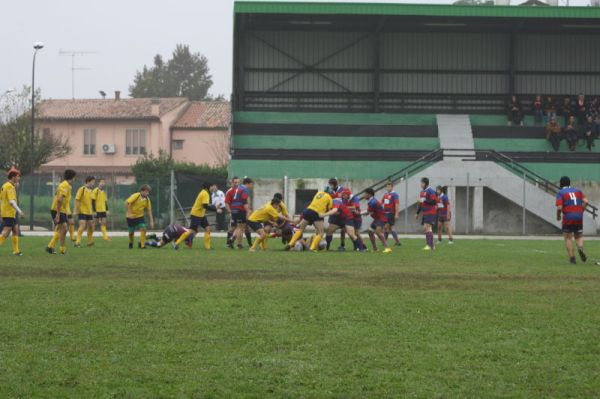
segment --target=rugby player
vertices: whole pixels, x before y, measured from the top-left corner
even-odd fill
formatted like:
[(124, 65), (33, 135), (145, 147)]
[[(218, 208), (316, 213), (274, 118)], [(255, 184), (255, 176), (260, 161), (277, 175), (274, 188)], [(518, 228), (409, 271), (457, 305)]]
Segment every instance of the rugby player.
[(362, 213), (364, 214), (368, 214), (372, 217), (373, 221), (368, 232), (371, 243), (373, 247), (373, 251), (378, 251), (375, 236), (379, 238), (384, 247), (383, 253), (391, 253), (392, 251), (388, 244), (384, 234), (384, 227), (387, 220), (383, 206), (375, 197), (375, 191), (371, 188), (367, 188), (363, 197), (363, 199), (367, 200), (367, 210)]
[(567, 253), (571, 264), (577, 264), (573, 243), (573, 239), (575, 241), (580, 258), (582, 262), (587, 262), (587, 257), (584, 251), (583, 226), (583, 215), (588, 204), (588, 200), (581, 190), (571, 187), (571, 182), (569, 176), (563, 176), (560, 180), (560, 190), (556, 196), (557, 220), (562, 222), (562, 231)]
[(66, 169), (63, 175), (63, 180), (59, 185), (57, 189), (51, 205), (51, 214), (53, 222), (55, 226), (55, 231), (53, 236), (46, 249), (49, 254), (56, 254), (55, 248), (56, 243), (60, 241), (60, 254), (66, 254), (66, 247), (65, 243), (68, 226), (68, 212), (70, 215), (70, 204), (72, 193), (72, 184), (76, 175), (74, 170)]
[[(147, 237), (148, 241), (147, 245), (150, 247), (160, 248), (171, 242), (176, 241), (185, 234), (189, 232), (189, 230), (181, 225), (171, 224), (164, 230), (160, 238), (155, 234), (148, 234)], [(185, 240), (185, 244), (190, 248), (192, 248), (192, 245), (194, 236), (190, 234)], [(174, 243), (173, 245), (173, 249), (178, 250), (179, 246)]]
[(442, 238), (443, 230), (445, 229), (448, 235), (448, 244), (453, 244), (453, 238), (451, 220), (450, 202), (447, 193), (447, 186), (437, 186), (436, 192), (438, 200), (437, 205), (437, 223), (438, 243), (442, 243)]
[(19, 247), (19, 232), (17, 220), (17, 215), (24, 218), (24, 214), (17, 204), (17, 193), (16, 188), (19, 183), (20, 177), (20, 171), (11, 168), (7, 175), (7, 180), (0, 189), (0, 217), (2, 221), (2, 227), (0, 235), (0, 247), (4, 244), (9, 235), (12, 233), (12, 254), (15, 256), (21, 256), (23, 255)]
[(422, 222), (426, 239), (426, 245), (422, 250), (429, 251), (434, 250), (434, 237), (432, 228), (437, 222), (437, 195), (435, 190), (429, 186), (429, 180), (426, 176), (421, 179), (421, 190), (419, 196), (419, 202), (416, 217), (417, 220), (421, 214), (422, 216)]
[(105, 179), (101, 178), (98, 181), (98, 185), (92, 192), (92, 204), (93, 210), (95, 214), (95, 218), (100, 225), (100, 229), (102, 233), (103, 241), (110, 241), (107, 232), (107, 216), (109, 212), (106, 192), (104, 190), (106, 183)]
[(147, 227), (145, 221), (145, 213), (147, 213), (150, 221), (150, 229), (154, 229), (154, 219), (153, 219), (151, 202), (149, 196), (151, 189), (150, 185), (141, 185), (140, 191), (131, 195), (125, 202), (127, 223), (128, 227), (129, 249), (133, 248), (136, 229), (140, 231), (140, 241), (138, 247), (141, 249), (145, 249)]
[(352, 195), (349, 189), (343, 189), (340, 194), (341, 198), (333, 198), (333, 208), (328, 212), (318, 215), (321, 217), (325, 217), (329, 216), (329, 224), (326, 231), (326, 249), (329, 250), (333, 237), (333, 233), (338, 229), (342, 229), (349, 235), (353, 242), (355, 251), (364, 251), (365, 248), (362, 246), (355, 232), (354, 223), (354, 214), (352, 210), (349, 206)]
[(198, 233), (200, 226), (204, 231), (204, 246), (205, 250), (212, 250), (211, 233), (211, 228), (206, 215), (206, 210), (216, 211), (216, 207), (211, 204), (210, 188), (212, 184), (210, 183), (203, 183), (202, 188), (197, 197), (193, 205), (191, 212), (191, 218), (189, 230), (182, 234), (177, 240), (175, 244), (177, 246), (187, 239), (191, 234), (194, 238)]
[[(264, 251), (267, 249), (266, 242), (269, 238), (268, 229), (265, 228), (265, 224), (276, 223), (280, 223), (284, 221), (290, 222), (291, 220), (282, 214), (280, 208), (281, 200), (275, 196), (271, 201), (260, 208), (252, 212), (247, 221), (249, 227), (258, 234), (258, 236), (249, 250), (254, 253), (260, 245)], [(262, 242), (266, 245), (261, 246)]]
[(392, 236), (396, 246), (400, 246), (401, 244), (398, 238), (397, 232), (394, 230), (396, 221), (399, 217), (400, 208), (399, 205), (399, 196), (393, 189), (393, 182), (388, 181), (386, 185), (386, 191), (383, 196), (381, 201), (384, 207), (384, 211), (387, 219), (386, 223), (384, 227), (386, 241), (388, 239), (390, 232)]
[(93, 216), (93, 189), (95, 185), (95, 177), (89, 175), (85, 180), (85, 184), (78, 189), (75, 196), (75, 201), (74, 214), (78, 216), (78, 225), (77, 237), (75, 247), (81, 247), (82, 236), (84, 231), (87, 231), (87, 246), (91, 246), (94, 245), (93, 238), (94, 229)]
[(293, 245), (301, 238), (307, 226), (314, 225), (315, 229), (315, 234), (310, 245), (310, 251), (316, 251), (324, 233), (324, 219), (320, 215), (328, 212), (333, 206), (333, 198), (326, 192), (322, 191), (316, 193), (311, 202), (302, 214), (302, 219), (298, 225), (298, 229), (294, 234), (290, 242), (286, 246), (286, 251), (295, 246)]

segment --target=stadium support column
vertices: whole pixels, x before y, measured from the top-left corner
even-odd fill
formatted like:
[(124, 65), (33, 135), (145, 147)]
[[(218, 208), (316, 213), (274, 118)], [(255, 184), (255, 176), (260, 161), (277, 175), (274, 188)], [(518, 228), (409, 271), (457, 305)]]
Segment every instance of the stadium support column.
[(451, 209), (450, 208), (451, 214), (451, 219), (452, 231), (456, 231), (456, 187), (454, 186), (450, 186), (452, 187), (448, 187), (448, 193), (447, 193), (450, 199)]
[(509, 45), (508, 57), (509, 55), (508, 65), (509, 69), (508, 74), (508, 96), (516, 94), (515, 93), (515, 38), (516, 34), (514, 30), (512, 30), (509, 35), (509, 42), (508, 47)]
[(484, 211), (483, 196), (484, 190), (483, 186), (475, 186), (473, 189), (472, 217), (473, 229), (473, 233), (482, 233), (484, 225)]

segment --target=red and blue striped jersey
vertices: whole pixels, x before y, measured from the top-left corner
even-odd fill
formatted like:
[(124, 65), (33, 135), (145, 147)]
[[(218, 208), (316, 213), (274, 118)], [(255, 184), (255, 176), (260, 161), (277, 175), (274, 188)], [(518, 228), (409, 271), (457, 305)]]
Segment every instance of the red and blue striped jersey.
[(447, 216), (450, 204), (449, 201), (448, 196), (445, 194), (441, 194), (438, 198), (437, 206), (438, 208), (438, 215), (445, 216)]
[(399, 206), (399, 196), (396, 192), (392, 191), (393, 192), (387, 192), (383, 195), (382, 200), (385, 212), (388, 213), (395, 214)]
[(562, 207), (563, 216), (562, 225), (575, 225), (582, 224), (583, 220), (583, 214), (585, 209), (584, 205), (584, 201), (586, 198), (582, 191), (578, 189), (569, 187), (565, 187), (558, 192), (556, 198), (556, 207)]
[(248, 190), (244, 186), (240, 186), (236, 188), (230, 188), (227, 192), (225, 198), (225, 203), (229, 205), (232, 210), (245, 210), (245, 205), (247, 204), (249, 195)]
[(345, 187), (339, 186), (335, 189), (331, 189), (330, 186), (328, 191), (327, 189), (327, 191), (333, 199), (337, 198), (341, 198), (342, 190), (343, 192), (344, 188)]
[(367, 210), (373, 219), (373, 220), (378, 221), (387, 222), (387, 219), (383, 205), (383, 204), (374, 197), (372, 197), (368, 202), (367, 206), (368, 206)]
[(338, 214), (342, 219), (347, 220), (353, 220), (354, 216), (351, 210), (344, 202), (341, 198), (336, 198), (334, 199), (333, 200), (333, 207), (334, 209), (338, 209)]
[(427, 187), (427, 188), (421, 191), (419, 197), (419, 208), (422, 214), (422, 215), (426, 216), (437, 215), (437, 194), (435, 190), (431, 187)]

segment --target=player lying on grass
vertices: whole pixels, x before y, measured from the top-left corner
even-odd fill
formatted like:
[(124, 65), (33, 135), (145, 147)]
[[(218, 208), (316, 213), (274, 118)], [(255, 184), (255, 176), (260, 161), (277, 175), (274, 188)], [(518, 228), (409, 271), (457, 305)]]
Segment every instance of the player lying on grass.
[(95, 179), (92, 175), (85, 178), (85, 184), (78, 189), (75, 196), (75, 201), (74, 214), (78, 216), (78, 225), (77, 237), (75, 247), (81, 247), (83, 232), (87, 230), (87, 246), (91, 246), (94, 245), (93, 238), (94, 228), (93, 201), (92, 197), (93, 195), (93, 189), (95, 185)]
[(453, 238), (451, 220), (450, 202), (447, 193), (447, 186), (437, 186), (436, 192), (438, 200), (437, 205), (437, 224), (438, 242), (441, 243), (442, 241), (442, 235), (445, 228), (449, 238), (448, 244), (453, 244)]
[(588, 204), (588, 200), (581, 190), (571, 187), (570, 177), (564, 176), (560, 180), (560, 186), (561, 188), (556, 197), (557, 220), (562, 222), (562, 230), (567, 252), (571, 264), (577, 264), (576, 260), (575, 251), (573, 245), (573, 240), (575, 240), (579, 255), (582, 262), (587, 262), (587, 257), (584, 251), (583, 226), (583, 215)]
[(268, 227), (265, 229), (265, 224), (273, 223), (274, 224), (280, 224), (285, 221), (290, 222), (292, 221), (290, 219), (282, 214), (280, 206), (281, 201), (279, 198), (275, 197), (268, 203), (263, 206), (263, 207), (256, 210), (250, 215), (247, 222), (249, 227), (256, 232), (258, 236), (250, 248), (250, 252), (254, 252), (260, 247), (266, 249), (267, 247), (266, 242), (269, 237)]
[(125, 203), (126, 209), (126, 215), (128, 228), (129, 244), (129, 249), (133, 248), (136, 229), (140, 231), (140, 241), (138, 247), (145, 250), (146, 234), (147, 229), (145, 221), (145, 213), (147, 213), (150, 221), (150, 229), (154, 229), (154, 219), (153, 219), (151, 202), (149, 196), (151, 189), (150, 185), (142, 185), (140, 191), (131, 195)]
[(422, 218), (421, 224), (423, 225), (426, 239), (426, 245), (422, 250), (430, 251), (435, 249), (434, 244), (433, 226), (437, 223), (437, 195), (435, 190), (429, 186), (429, 179), (425, 177), (421, 179), (421, 190), (419, 196), (419, 202), (417, 212), (415, 216), (417, 220), (421, 214)]
[(7, 175), (7, 182), (3, 184), (0, 190), (0, 216), (2, 219), (2, 225), (0, 236), (0, 247), (4, 244), (9, 235), (12, 233), (12, 254), (16, 256), (22, 256), (19, 246), (19, 232), (17, 220), (17, 215), (23, 218), (24, 214), (17, 204), (17, 192), (16, 187), (18, 186), (20, 178), (20, 172), (15, 169), (10, 169)]
[(94, 229), (97, 221), (100, 226), (101, 233), (104, 241), (110, 241), (107, 232), (107, 217), (109, 212), (106, 193), (104, 190), (106, 183), (105, 179), (101, 178), (98, 181), (98, 185), (92, 192), (92, 205), (95, 216)]
[(168, 226), (163, 232), (160, 238), (155, 234), (148, 234), (147, 237), (148, 241), (147, 244), (149, 247), (160, 248), (164, 246), (169, 243), (173, 242), (173, 249), (178, 250), (180, 245), (177, 243), (182, 236), (186, 235), (184, 242), (187, 247), (192, 248), (194, 236), (190, 234), (185, 235), (190, 232), (190, 230), (180, 225), (173, 224)]
[(368, 232), (371, 243), (372, 243), (373, 251), (378, 251), (375, 235), (379, 238), (384, 247), (383, 253), (391, 253), (392, 251), (388, 244), (384, 234), (384, 227), (387, 220), (383, 206), (375, 197), (375, 191), (371, 188), (367, 188), (363, 197), (363, 199), (367, 200), (367, 210), (362, 213), (364, 214), (368, 214), (372, 217), (373, 221)]
[(352, 195), (349, 189), (344, 189), (340, 194), (340, 198), (333, 199), (333, 208), (328, 212), (319, 214), (320, 217), (325, 217), (329, 216), (329, 224), (326, 231), (326, 249), (329, 250), (333, 239), (333, 235), (336, 230), (340, 229), (346, 232), (353, 242), (355, 251), (364, 251), (365, 249), (358, 237), (355, 231), (354, 224), (354, 214), (351, 208), (352, 206), (351, 201)]
[(55, 228), (55, 232), (46, 249), (49, 254), (55, 254), (55, 247), (57, 242), (60, 241), (60, 254), (66, 254), (66, 245), (65, 243), (69, 220), (68, 219), (68, 214), (70, 214), (70, 204), (72, 193), (72, 184), (77, 172), (73, 170), (68, 169), (64, 171), (63, 180), (59, 185), (56, 191), (51, 207), (51, 215)]
[(298, 225), (298, 229), (294, 234), (290, 242), (286, 245), (285, 249), (288, 250), (293, 247), (303, 234), (307, 226), (314, 225), (315, 230), (315, 234), (310, 245), (310, 251), (316, 251), (324, 233), (324, 219), (320, 215), (328, 212), (333, 206), (333, 201), (331, 196), (327, 193), (322, 191), (316, 193), (308, 207), (302, 212), (302, 219)]

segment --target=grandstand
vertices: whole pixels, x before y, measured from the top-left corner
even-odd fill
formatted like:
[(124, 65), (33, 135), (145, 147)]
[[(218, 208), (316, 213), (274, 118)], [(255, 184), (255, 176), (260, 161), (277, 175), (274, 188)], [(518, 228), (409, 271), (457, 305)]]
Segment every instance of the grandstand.
[[(600, 203), (600, 145), (589, 152), (583, 150), (554, 152), (541, 127), (527, 114), (522, 126), (508, 126), (505, 106), (510, 95), (517, 95), (527, 110), (535, 95), (551, 95), (558, 98), (600, 94), (600, 54), (588, 47), (600, 39), (600, 8), (572, 7), (445, 6), (422, 4), (381, 4), (274, 2), (239, 2), (235, 4), (233, 114), (231, 175), (249, 175), (262, 182), (257, 187), (257, 200), (262, 201), (262, 194), (282, 190), (294, 210), (307, 189), (322, 188), (327, 177), (336, 176), (356, 191), (392, 175), (405, 205), (411, 205), (417, 196), (413, 177), (424, 172), (449, 185), (456, 199), (457, 229), (464, 232), (476, 231), (497, 233), (554, 232), (557, 226), (551, 219), (553, 183), (566, 173), (588, 190), (592, 203)], [(418, 228), (406, 217), (404, 226), (408, 232)], [(508, 210), (516, 217), (509, 220), (496, 216)], [(590, 232), (596, 232), (598, 222), (589, 222)], [(438, 163), (437, 172), (426, 169)]]

